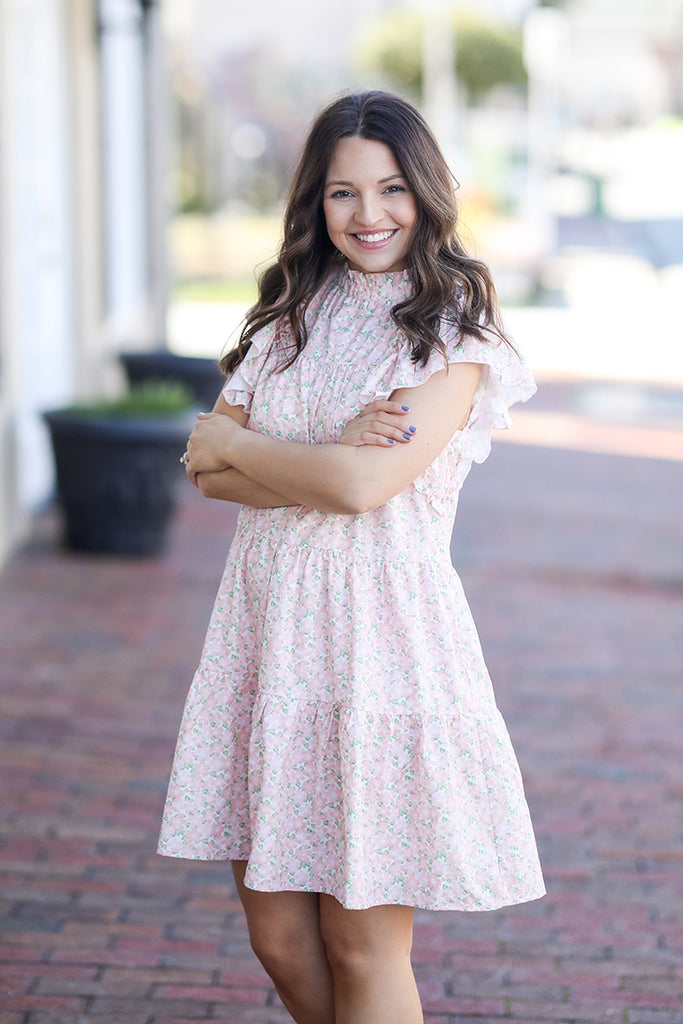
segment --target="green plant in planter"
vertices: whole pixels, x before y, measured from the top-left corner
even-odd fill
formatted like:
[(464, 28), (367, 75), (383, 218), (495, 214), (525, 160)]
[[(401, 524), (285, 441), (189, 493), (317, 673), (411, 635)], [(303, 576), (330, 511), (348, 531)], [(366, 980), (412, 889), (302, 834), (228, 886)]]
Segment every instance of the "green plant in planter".
[(183, 384), (191, 393), (201, 408), (212, 409), (224, 383), (224, 378), (216, 361), (209, 358), (179, 355), (163, 348), (149, 351), (123, 352), (119, 354), (119, 359), (124, 368), (129, 384), (133, 387), (152, 381), (163, 381)]
[(151, 380), (132, 386), (128, 392), (119, 398), (84, 404), (75, 404), (69, 407), (65, 411), (76, 413), (85, 417), (96, 418), (106, 417), (116, 419), (136, 418), (153, 419), (186, 413), (194, 404), (193, 392), (182, 383), (160, 380)]
[(176, 501), (177, 484), (183, 475), (178, 461), (194, 421), (191, 395), (182, 385), (165, 382), (149, 382), (133, 389), (121, 399), (77, 405), (43, 414), (50, 431), (55, 460), (58, 499), (63, 512), (66, 545), (75, 550), (124, 555), (157, 555), (163, 550)]

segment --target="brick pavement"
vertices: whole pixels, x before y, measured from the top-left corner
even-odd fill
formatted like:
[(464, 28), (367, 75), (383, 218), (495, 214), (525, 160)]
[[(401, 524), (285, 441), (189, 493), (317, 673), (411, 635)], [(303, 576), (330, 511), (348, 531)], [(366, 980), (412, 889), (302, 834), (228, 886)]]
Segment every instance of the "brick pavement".
[[(683, 482), (676, 462), (590, 454), (499, 444), (486, 467), (476, 467), (464, 492), (453, 547), (526, 780), (549, 889), (544, 901), (487, 914), (417, 913), (414, 959), (428, 1024), (597, 1024), (681, 1024), (683, 1018), (683, 881), (680, 672), (674, 640), (680, 631), (683, 579), (679, 524)], [(248, 947), (244, 922), (225, 866), (158, 859), (153, 848), (184, 693), (195, 665), (234, 518), (234, 507), (209, 503), (187, 492), (166, 557), (159, 561), (130, 561), (67, 555), (55, 545), (55, 521), (49, 513), (37, 520), (35, 537), (0, 576), (2, 703), (0, 882), (0, 1021), (4, 1024), (182, 1024), (202, 1020), (238, 1024), (282, 1024), (289, 1019)]]

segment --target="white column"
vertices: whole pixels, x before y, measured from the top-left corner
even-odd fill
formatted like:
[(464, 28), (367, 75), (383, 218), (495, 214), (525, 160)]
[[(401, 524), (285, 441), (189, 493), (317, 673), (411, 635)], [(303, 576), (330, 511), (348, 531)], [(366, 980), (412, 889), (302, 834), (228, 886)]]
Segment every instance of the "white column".
[(14, 449), (16, 508), (29, 509), (46, 498), (52, 473), (52, 461), (47, 435), (40, 420), (40, 411), (62, 404), (73, 396), (75, 377), (73, 243), (70, 182), (73, 170), (70, 151), (72, 123), (68, 98), (68, 40), (66, 32), (65, 0), (13, 0), (6, 11), (3, 77), (4, 104), (3, 261), (1, 280), (4, 311), (2, 325), (7, 334), (8, 361), (6, 365), (9, 414), (5, 435)]
[(149, 233), (147, 133), (147, 89), (144, 26), (144, 13), (139, 0), (100, 0), (100, 29), (101, 51), (106, 277), (105, 301), (108, 332), (113, 343), (136, 341), (150, 331), (151, 307)]
[(100, 74), (99, 43), (94, 29), (96, 0), (86, 0), (81, 3), (67, 3), (69, 43), (71, 130), (71, 201), (73, 210), (72, 231), (74, 250), (74, 314), (76, 325), (74, 340), (76, 359), (76, 395), (84, 399), (102, 394), (109, 372), (109, 360), (103, 344), (104, 234), (102, 221), (103, 211)]
[(149, 159), (148, 182), (148, 196), (150, 207), (150, 267), (152, 340), (158, 343), (165, 341), (169, 283), (166, 233), (169, 215), (168, 173), (170, 137), (170, 104), (169, 93), (170, 71), (167, 65), (165, 48), (161, 26), (161, 14), (159, 6), (154, 5), (149, 8), (147, 16), (147, 36), (148, 126), (148, 149)]

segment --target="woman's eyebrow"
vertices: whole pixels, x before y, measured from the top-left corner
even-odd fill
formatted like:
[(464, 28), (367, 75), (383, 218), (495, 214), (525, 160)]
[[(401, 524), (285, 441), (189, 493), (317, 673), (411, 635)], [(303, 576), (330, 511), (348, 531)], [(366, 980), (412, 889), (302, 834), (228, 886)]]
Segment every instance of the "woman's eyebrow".
[[(353, 186), (353, 182), (340, 180), (335, 180), (326, 182), (326, 187), (334, 185), (335, 186)], [(379, 185), (398, 178), (405, 179), (404, 175), (400, 173), (396, 173), (378, 180)]]

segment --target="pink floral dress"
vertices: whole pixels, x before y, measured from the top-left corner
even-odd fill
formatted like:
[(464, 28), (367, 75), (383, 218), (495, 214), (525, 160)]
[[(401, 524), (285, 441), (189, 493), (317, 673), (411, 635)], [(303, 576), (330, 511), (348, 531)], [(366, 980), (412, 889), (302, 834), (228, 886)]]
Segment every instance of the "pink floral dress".
[[(159, 847), (161, 854), (186, 858), (249, 860), (245, 884), (261, 891), (298, 890), (333, 894), (348, 909), (387, 904), (479, 911), (541, 897), (544, 887), (520, 773), (494, 694), (462, 586), (450, 562), (449, 545), (459, 490), (472, 463), (487, 458), (492, 428), (508, 426), (507, 406), (532, 395), (535, 387), (527, 370), (508, 346), (462, 337), (450, 326), (442, 332), (450, 363), (465, 361), (485, 364), (468, 423), (414, 483), (381, 507), (361, 515), (331, 514), (300, 506), (270, 509), (242, 508), (197, 671), (188, 696), (172, 770)], [(294, 364), (282, 374), (270, 373), (279, 356), (272, 328), (261, 332), (223, 392), (228, 402), (249, 410), (249, 429), (294, 442), (314, 444), (337, 442), (345, 423), (375, 397), (388, 397), (395, 388), (421, 385), (444, 363), (434, 355), (426, 367), (415, 366), (390, 316), (391, 308), (411, 291), (408, 272), (368, 275), (345, 271), (322, 290), (309, 310), (309, 342)]]

